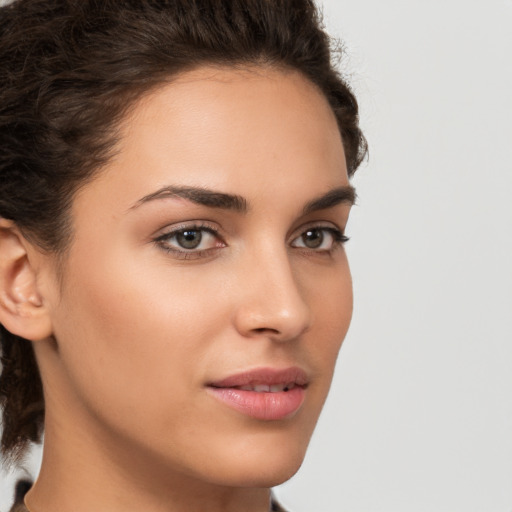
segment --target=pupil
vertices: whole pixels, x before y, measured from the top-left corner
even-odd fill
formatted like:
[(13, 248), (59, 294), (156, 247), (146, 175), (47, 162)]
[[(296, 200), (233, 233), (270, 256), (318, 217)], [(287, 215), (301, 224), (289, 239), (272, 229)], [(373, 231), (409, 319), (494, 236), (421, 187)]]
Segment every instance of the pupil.
[(202, 237), (201, 231), (184, 231), (177, 234), (177, 243), (184, 248), (189, 249), (193, 249), (198, 247), (201, 241)]
[(311, 248), (317, 248), (322, 245), (324, 238), (323, 232), (320, 230), (308, 230), (303, 236), (303, 241), (306, 247)]

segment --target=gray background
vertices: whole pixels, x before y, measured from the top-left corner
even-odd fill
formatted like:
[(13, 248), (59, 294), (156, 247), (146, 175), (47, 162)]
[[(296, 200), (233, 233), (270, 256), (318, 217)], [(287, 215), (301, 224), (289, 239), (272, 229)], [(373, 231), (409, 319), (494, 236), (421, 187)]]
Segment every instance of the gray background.
[[(331, 32), (344, 40), (348, 57), (344, 65), (360, 101), (362, 125), (370, 142), (371, 158), (354, 179), (360, 197), (347, 230), (352, 239), (347, 246), (354, 276), (355, 296), (354, 321), (342, 351), (331, 394), (315, 434), (304, 466), (295, 478), (275, 491), (292, 512), (512, 512), (512, 205), (512, 0), (464, 1), (324, 0), (326, 22)], [(0, 476), (0, 511), (6, 511), (10, 500), (12, 477)], [(34, 474), (38, 463), (37, 451), (25, 469)]]

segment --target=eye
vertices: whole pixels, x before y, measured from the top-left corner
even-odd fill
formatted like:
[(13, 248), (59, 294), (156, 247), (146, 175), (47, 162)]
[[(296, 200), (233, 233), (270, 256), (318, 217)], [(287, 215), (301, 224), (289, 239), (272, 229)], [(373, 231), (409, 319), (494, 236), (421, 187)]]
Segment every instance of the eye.
[(186, 230), (176, 233), (173, 237), (181, 248), (188, 249), (196, 249), (201, 244), (203, 237), (203, 232), (200, 230)]
[(328, 252), (347, 241), (349, 239), (339, 230), (332, 227), (313, 227), (307, 229), (298, 237), (291, 242), (292, 247), (303, 248), (321, 252), (322, 251)]
[(182, 257), (199, 257), (211, 251), (226, 245), (222, 240), (217, 232), (210, 227), (200, 226), (190, 226), (186, 227), (181, 227), (172, 230), (157, 237), (154, 241), (166, 251)]

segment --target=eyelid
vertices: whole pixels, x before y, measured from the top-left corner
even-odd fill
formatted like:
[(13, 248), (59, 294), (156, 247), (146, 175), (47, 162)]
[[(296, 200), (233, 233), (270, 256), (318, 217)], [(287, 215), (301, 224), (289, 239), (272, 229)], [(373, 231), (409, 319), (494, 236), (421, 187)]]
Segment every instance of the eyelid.
[(190, 230), (197, 229), (195, 230), (207, 231), (221, 238), (220, 229), (217, 225), (208, 221), (200, 220), (191, 220), (168, 225), (166, 227), (158, 229), (150, 238), (154, 241), (167, 238), (172, 235), (182, 231)]
[[(156, 235), (152, 237), (152, 242), (156, 243), (161, 249), (178, 259), (197, 259), (206, 257), (221, 249), (227, 245), (222, 236), (219, 232), (219, 228), (206, 221), (189, 221), (178, 224), (169, 226), (160, 230)], [(172, 244), (168, 241), (184, 231), (197, 231), (206, 232), (212, 235), (220, 244), (203, 249), (192, 249), (180, 248)]]
[(345, 228), (339, 226), (336, 222), (323, 220), (319, 220), (315, 221), (311, 221), (301, 225), (293, 230), (289, 238), (290, 242), (291, 241), (302, 235), (306, 231), (310, 229), (320, 229), (330, 230), (333, 232), (337, 232), (344, 236)]
[[(328, 255), (332, 255), (336, 250), (341, 248), (350, 239), (344, 234), (344, 230), (329, 221), (327, 226), (325, 221), (318, 221), (306, 224), (295, 230), (289, 243), (292, 248), (307, 253), (305, 254)], [(325, 248), (317, 247), (317, 248), (300, 245), (300, 240), (307, 232), (313, 230), (328, 232), (328, 236), (332, 237), (332, 242), (330, 246)], [(298, 242), (299, 240), (299, 244), (295, 245)]]
[[(208, 221), (188, 221), (168, 226), (159, 230), (152, 238), (152, 242), (156, 243), (161, 249), (178, 259), (197, 259), (206, 258), (213, 255), (219, 250), (228, 245), (220, 232), (220, 227)], [(291, 247), (311, 253), (322, 254), (330, 254), (343, 245), (349, 239), (344, 234), (344, 229), (340, 228), (335, 222), (329, 221), (311, 221), (295, 229), (287, 242)], [(199, 231), (206, 232), (216, 239), (215, 245), (203, 249), (197, 248), (192, 248), (188, 249), (184, 247), (180, 248), (177, 244), (170, 243), (170, 240), (185, 231)], [(293, 245), (309, 230), (315, 230), (327, 232), (332, 239), (331, 247), (323, 248), (311, 248), (299, 245)]]

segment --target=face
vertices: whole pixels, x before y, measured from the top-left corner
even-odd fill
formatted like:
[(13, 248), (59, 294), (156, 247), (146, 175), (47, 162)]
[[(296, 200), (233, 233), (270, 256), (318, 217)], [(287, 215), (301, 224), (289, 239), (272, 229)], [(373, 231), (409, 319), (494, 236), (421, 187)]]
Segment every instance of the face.
[(49, 425), (59, 408), (59, 425), (78, 436), (90, 436), (91, 442), (129, 463), (131, 456), (174, 473), (217, 484), (236, 486), (271, 486), (286, 480), (298, 469), (330, 386), (336, 357), (349, 325), (352, 307), (351, 279), (343, 244), (353, 192), (348, 181), (344, 153), (336, 121), (324, 97), (298, 73), (258, 69), (242, 71), (203, 68), (186, 74), (142, 99), (122, 124), (118, 152), (106, 168), (77, 194), (72, 211), (74, 238), (65, 262), (62, 281), (47, 294), (56, 345), (40, 361), (46, 388)]

